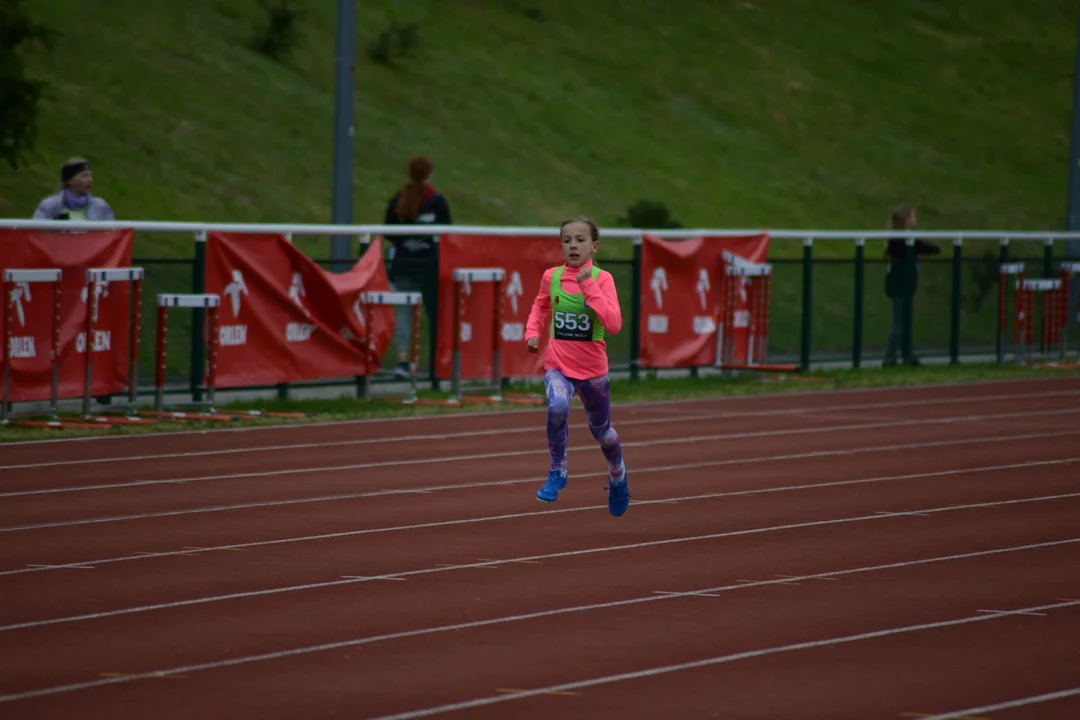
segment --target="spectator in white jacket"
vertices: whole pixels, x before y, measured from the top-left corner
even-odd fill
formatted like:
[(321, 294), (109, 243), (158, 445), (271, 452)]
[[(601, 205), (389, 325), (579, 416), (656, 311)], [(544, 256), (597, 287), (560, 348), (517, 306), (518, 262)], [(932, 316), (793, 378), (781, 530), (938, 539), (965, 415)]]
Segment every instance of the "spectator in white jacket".
[(32, 219), (41, 220), (112, 221), (115, 217), (112, 209), (104, 199), (92, 195), (93, 175), (89, 162), (84, 158), (76, 157), (68, 160), (61, 167), (61, 186), (58, 192), (43, 199), (34, 214)]

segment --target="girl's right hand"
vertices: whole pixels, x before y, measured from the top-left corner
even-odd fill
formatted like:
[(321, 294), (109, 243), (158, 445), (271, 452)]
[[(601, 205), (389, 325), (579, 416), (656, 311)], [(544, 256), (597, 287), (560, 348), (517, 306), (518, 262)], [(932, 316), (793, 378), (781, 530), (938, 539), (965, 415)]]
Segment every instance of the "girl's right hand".
[(526, 340), (526, 348), (528, 352), (533, 353), (537, 353), (539, 345), (539, 337), (531, 337)]

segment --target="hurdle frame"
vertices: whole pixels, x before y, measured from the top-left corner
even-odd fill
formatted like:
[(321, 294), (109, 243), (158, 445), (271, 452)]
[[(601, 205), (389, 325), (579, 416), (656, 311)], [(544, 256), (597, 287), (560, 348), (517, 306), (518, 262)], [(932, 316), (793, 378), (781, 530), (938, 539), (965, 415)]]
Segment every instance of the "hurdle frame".
[[(1067, 318), (1062, 312), (1063, 307), (1061, 301), (1062, 290), (1068, 288), (1061, 278), (1056, 279), (1022, 279), (1017, 281), (1014, 332), (1014, 340), (1016, 347), (1016, 362), (1022, 365), (1029, 364), (1033, 356), (1035, 294), (1039, 293), (1042, 301), (1041, 330), (1043, 343), (1048, 355), (1054, 346), (1061, 343), (1063, 338), (1061, 330)], [(1064, 358), (1064, 344), (1059, 349), (1062, 361)]]
[(220, 296), (216, 294), (157, 294), (157, 329), (155, 355), (155, 413), (165, 413), (164, 396), (166, 361), (168, 310), (172, 308), (201, 309), (206, 312), (209, 341), (207, 363), (207, 399), (172, 407), (207, 407), (213, 414), (215, 399), (216, 363), (218, 348), (218, 311), (220, 307)]
[(465, 309), (465, 284), (476, 282), (492, 282), (494, 287), (494, 312), (491, 386), (472, 387), (470, 390), (477, 393), (493, 392), (491, 399), (496, 402), (502, 401), (502, 339), (503, 295), (502, 288), (506, 275), (505, 268), (456, 268), (452, 271), (453, 291), (453, 315), (452, 370), (450, 400), (455, 404), (463, 401), (462, 382), (462, 349), (461, 330)]
[(363, 310), (365, 328), (364, 349), (364, 368), (365, 372), (364, 399), (370, 402), (373, 398), (371, 379), (379, 373), (374, 345), (371, 339), (374, 319), (373, 307), (378, 306), (390, 307), (411, 306), (410, 363), (410, 394), (403, 400), (403, 404), (411, 404), (416, 402), (418, 395), (419, 352), (422, 294), (418, 292), (367, 291), (361, 293), (359, 297)]
[(91, 416), (93, 373), (93, 341), (95, 330), (95, 318), (99, 309), (98, 284), (127, 281), (131, 292), (128, 313), (127, 403), (123, 405), (110, 405), (110, 411), (137, 409), (138, 383), (138, 363), (142, 317), (142, 290), (145, 273), (142, 267), (121, 268), (90, 268), (86, 270), (87, 312), (84, 330), (86, 337), (83, 404), (82, 413), (85, 419)]
[[(766, 263), (755, 263), (725, 250), (722, 255), (720, 293), (722, 305), (717, 330), (715, 368), (727, 371), (794, 372), (799, 370), (798, 365), (776, 365), (767, 363), (771, 297), (772, 264)], [(739, 278), (752, 278), (749, 293), (749, 311), (747, 359), (745, 363), (734, 363), (735, 298), (737, 293), (735, 280)]]
[[(996, 344), (997, 362), (1002, 365), (1005, 361), (1005, 339), (1007, 335), (1008, 300), (1008, 278), (1013, 276), (1017, 277), (1017, 288), (1025, 280), (1025, 262), (1010, 262), (999, 264), (999, 281), (998, 304), (999, 318)], [(1014, 327), (1015, 321), (1016, 309), (1014, 305)]]
[(7, 424), (12, 418), (42, 415), (42, 411), (24, 411), (14, 412), (9, 409), (10, 386), (12, 367), (11, 343), (13, 335), (14, 290), (17, 283), (51, 283), (53, 287), (52, 297), (53, 301), (51, 334), (50, 339), (51, 374), (50, 404), (47, 414), (54, 419), (59, 416), (59, 366), (61, 319), (61, 282), (63, 278), (62, 270), (57, 268), (32, 268), (28, 269), (3, 269), (3, 289), (5, 321), (2, 342), (0, 367), (0, 425)]

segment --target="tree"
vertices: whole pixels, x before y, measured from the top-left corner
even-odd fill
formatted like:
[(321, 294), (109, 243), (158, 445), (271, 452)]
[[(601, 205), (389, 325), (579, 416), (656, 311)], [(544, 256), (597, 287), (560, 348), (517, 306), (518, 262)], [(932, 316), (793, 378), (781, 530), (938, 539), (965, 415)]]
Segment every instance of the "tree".
[(45, 94), (47, 83), (27, 77), (22, 50), (35, 44), (50, 50), (58, 34), (46, 26), (33, 20), (22, 5), (22, 0), (0, 0), (0, 161), (5, 161), (16, 171), (24, 163), (25, 154), (33, 149), (37, 133), (38, 103)]

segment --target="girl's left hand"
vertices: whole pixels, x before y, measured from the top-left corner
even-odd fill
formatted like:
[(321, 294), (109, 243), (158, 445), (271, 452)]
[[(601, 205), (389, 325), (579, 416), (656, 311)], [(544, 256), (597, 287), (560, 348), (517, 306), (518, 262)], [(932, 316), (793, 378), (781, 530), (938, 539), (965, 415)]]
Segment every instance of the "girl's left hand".
[(583, 283), (587, 278), (591, 276), (591, 270), (583, 265), (576, 277), (579, 284)]

